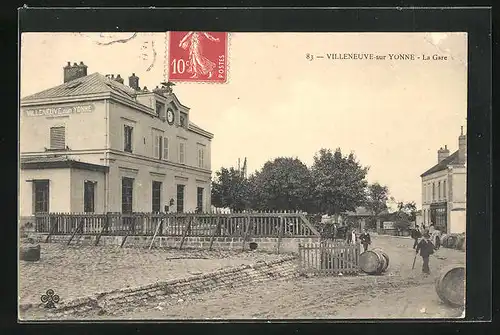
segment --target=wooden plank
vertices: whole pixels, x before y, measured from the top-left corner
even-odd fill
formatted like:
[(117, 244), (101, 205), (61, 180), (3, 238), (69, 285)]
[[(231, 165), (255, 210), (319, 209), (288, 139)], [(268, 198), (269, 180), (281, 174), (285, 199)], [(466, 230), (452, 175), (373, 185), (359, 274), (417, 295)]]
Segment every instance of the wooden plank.
[(221, 228), (221, 224), (220, 217), (217, 217), (217, 224), (215, 229), (211, 237), (210, 243), (209, 250), (212, 250), (213, 243), (216, 235), (220, 228)]
[(160, 221), (159, 221), (155, 232), (152, 238), (151, 245), (150, 243), (149, 250), (151, 250), (154, 243), (154, 241), (163, 223), (163, 221), (161, 218)]
[(54, 233), (55, 229), (57, 226), (57, 224), (53, 225), (52, 226), (51, 217), (49, 214), (47, 217), (48, 219), (49, 233), (47, 237), (46, 238), (45, 243), (48, 243), (49, 240), (51, 235)]
[(280, 252), (281, 238), (282, 240), (283, 224), (284, 224), (283, 219), (284, 218), (280, 217), (280, 224), (278, 233), (277, 250), (277, 254), (281, 253)]
[(304, 215), (300, 215), (300, 218), (303, 224), (307, 226), (314, 235), (319, 237), (320, 235), (320, 234)]
[(81, 218), (79, 223), (77, 227), (75, 229), (68, 242), (67, 241), (67, 245), (71, 245), (70, 244), (76, 234), (79, 230), (82, 230), (84, 224), (84, 220), (85, 219)]
[(104, 219), (104, 222), (102, 226), (101, 230), (96, 239), (95, 246), (97, 246), (103, 233), (108, 226), (108, 217), (107, 215)]
[(192, 217), (189, 217), (188, 222), (188, 223), (185, 227), (181, 240), (180, 247), (179, 245), (179, 250), (181, 250), (183, 245), (188, 232), (191, 227), (192, 221)]
[(246, 241), (249, 235), (248, 236), (250, 229), (250, 216), (247, 216), (246, 219), (245, 226), (244, 237), (243, 235), (242, 251), (246, 250), (245, 249)]

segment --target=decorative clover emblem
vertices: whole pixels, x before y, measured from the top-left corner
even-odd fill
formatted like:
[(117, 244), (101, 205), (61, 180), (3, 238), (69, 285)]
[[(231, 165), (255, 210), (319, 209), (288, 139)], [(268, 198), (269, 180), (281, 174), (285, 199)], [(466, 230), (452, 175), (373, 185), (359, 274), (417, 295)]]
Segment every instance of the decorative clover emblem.
[(55, 303), (58, 303), (60, 298), (59, 297), (56, 293), (55, 295), (54, 292), (52, 289), (50, 289), (46, 291), (46, 294), (42, 295), (41, 298), (42, 303), (46, 304), (45, 305), (45, 308), (55, 308)]

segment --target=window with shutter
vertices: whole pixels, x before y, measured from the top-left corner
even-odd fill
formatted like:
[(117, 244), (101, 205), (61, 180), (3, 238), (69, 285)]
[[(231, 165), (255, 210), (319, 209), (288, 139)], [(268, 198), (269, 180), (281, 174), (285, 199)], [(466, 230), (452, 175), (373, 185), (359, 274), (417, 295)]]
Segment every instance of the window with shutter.
[(179, 163), (184, 164), (185, 162), (185, 143), (181, 142), (179, 144)]
[(164, 137), (163, 140), (163, 158), (164, 160), (168, 160), (169, 154), (169, 143), (168, 138)]
[(158, 158), (159, 146), (159, 136), (155, 134), (153, 136), (153, 156), (156, 158)]
[(95, 188), (96, 182), (92, 181), (85, 181), (84, 184), (84, 212), (92, 213), (95, 212)]
[(124, 127), (124, 151), (132, 153), (132, 135), (133, 127), (126, 125)]
[(51, 127), (50, 130), (50, 148), (53, 149), (64, 149), (66, 148), (65, 139), (65, 129), (64, 125), (59, 127)]

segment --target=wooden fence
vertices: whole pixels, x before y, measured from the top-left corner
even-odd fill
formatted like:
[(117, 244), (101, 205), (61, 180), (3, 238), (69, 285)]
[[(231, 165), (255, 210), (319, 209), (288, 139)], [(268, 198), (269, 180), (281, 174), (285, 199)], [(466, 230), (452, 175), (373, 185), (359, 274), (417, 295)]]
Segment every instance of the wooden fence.
[(308, 220), (305, 214), (298, 212), (260, 213), (233, 213), (229, 214), (207, 213), (192, 213), (176, 214), (154, 213), (135, 213), (129, 214), (117, 213), (95, 214), (85, 213), (81, 214), (73, 213), (41, 213), (34, 216), (34, 231), (39, 233), (60, 234), (73, 234), (78, 230), (78, 234), (91, 235), (147, 235), (166, 236), (224, 237), (279, 237), (283, 238), (292, 237), (319, 237), (320, 233), (316, 229)]
[(358, 272), (359, 266), (360, 244), (347, 244), (344, 242), (329, 242), (323, 241), (319, 243), (303, 244), (299, 245), (299, 252), (300, 266), (303, 271), (321, 274), (353, 274)]

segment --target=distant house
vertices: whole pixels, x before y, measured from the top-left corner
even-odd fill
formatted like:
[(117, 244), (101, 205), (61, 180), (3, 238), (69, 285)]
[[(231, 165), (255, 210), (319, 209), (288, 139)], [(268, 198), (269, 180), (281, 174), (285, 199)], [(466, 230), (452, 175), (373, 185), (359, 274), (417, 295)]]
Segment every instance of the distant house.
[(355, 211), (348, 211), (344, 213), (343, 214), (343, 220), (354, 225), (354, 227), (360, 231), (364, 229), (368, 219), (372, 217), (373, 217), (373, 215), (371, 211), (370, 211), (366, 208), (362, 206), (360, 206), (355, 209)]
[(465, 232), (466, 190), (466, 162), (467, 158), (466, 135), (463, 134), (463, 126), (458, 141), (458, 150), (451, 154), (446, 146), (438, 150), (438, 162), (420, 176), (422, 184), (422, 212), (423, 222), (427, 227), (433, 222), (438, 230), (448, 233), (460, 233)]

